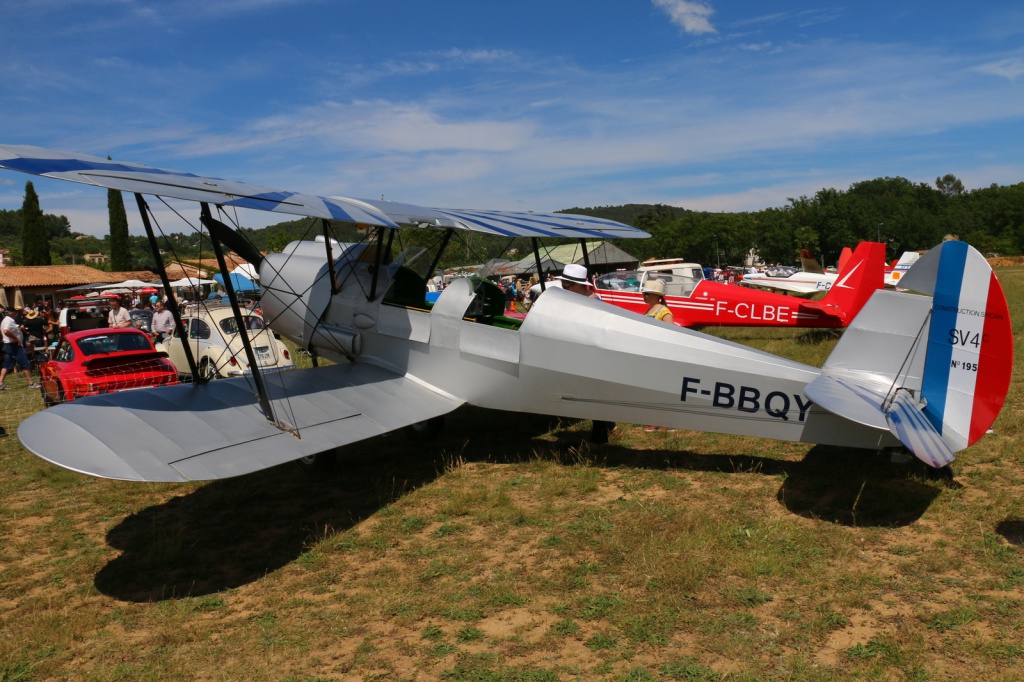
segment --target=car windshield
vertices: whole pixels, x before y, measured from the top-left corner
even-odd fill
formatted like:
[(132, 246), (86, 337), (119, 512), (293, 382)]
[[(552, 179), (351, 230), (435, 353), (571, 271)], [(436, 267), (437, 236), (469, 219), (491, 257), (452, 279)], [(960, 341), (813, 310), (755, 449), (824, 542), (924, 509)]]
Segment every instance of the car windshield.
[(88, 356), (131, 351), (152, 350), (149, 341), (145, 335), (137, 333), (126, 334), (121, 332), (120, 334), (106, 334), (86, 337), (78, 340), (77, 344), (83, 355)]
[(639, 291), (640, 285), (641, 273), (634, 271), (617, 271), (603, 275), (597, 279), (596, 285), (599, 289), (623, 291)]
[[(258, 331), (264, 329), (264, 322), (262, 318), (258, 316), (249, 315), (243, 317), (247, 329), (251, 331)], [(226, 334), (232, 335), (237, 333), (238, 328), (234, 317), (227, 317), (220, 321), (219, 325), (222, 331)]]

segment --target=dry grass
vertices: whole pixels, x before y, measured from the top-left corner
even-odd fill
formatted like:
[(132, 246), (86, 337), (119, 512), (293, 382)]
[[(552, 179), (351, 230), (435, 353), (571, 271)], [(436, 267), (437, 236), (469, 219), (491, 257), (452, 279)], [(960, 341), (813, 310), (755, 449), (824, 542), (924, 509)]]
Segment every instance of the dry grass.
[[(644, 432), (641, 426), (623, 426), (611, 445), (591, 450), (584, 442), (589, 424), (470, 409), (455, 412), (438, 442), (416, 442), (398, 434), (345, 449), (333, 476), (315, 480), (290, 465), (239, 479), (200, 485), (135, 485), (87, 478), (59, 470), (27, 454), (12, 435), (0, 442), (0, 680), (423, 680), (838, 680), (1017, 679), (1024, 659), (1024, 460), (1018, 448), (1023, 407), (1019, 370), (996, 430), (954, 463), (955, 482), (929, 479), (918, 466), (900, 467), (870, 453), (689, 432)], [(833, 343), (826, 335), (784, 331), (732, 330), (721, 335), (811, 363), (821, 363)], [(1024, 267), (999, 270), (1019, 332), (1024, 320)], [(11, 390), (4, 420), (9, 429), (39, 406), (38, 395)]]

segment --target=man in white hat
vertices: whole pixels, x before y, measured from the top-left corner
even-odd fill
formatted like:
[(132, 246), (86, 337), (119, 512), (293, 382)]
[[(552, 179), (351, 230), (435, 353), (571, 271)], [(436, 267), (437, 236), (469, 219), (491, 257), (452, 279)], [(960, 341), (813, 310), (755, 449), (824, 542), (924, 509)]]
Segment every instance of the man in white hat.
[(23, 332), (16, 318), (17, 310), (8, 309), (0, 325), (0, 333), (3, 337), (3, 362), (0, 371), (0, 390), (6, 390), (7, 386), (4, 382), (9, 372), (16, 369), (21, 371), (24, 375), (28, 384), (28, 388), (40, 388), (39, 384), (32, 381), (30, 370), (30, 363), (23, 347), (24, 341)]
[[(599, 298), (592, 289), (588, 279), (588, 274), (585, 266), (577, 264), (568, 264), (564, 269), (562, 275), (556, 278), (562, 282), (562, 288), (592, 298)], [(616, 424), (613, 422), (593, 420), (590, 442), (597, 444), (604, 444), (608, 442), (609, 435), (616, 430)]]
[(585, 266), (578, 264), (570, 264), (565, 267), (563, 274), (556, 278), (562, 282), (561, 288), (593, 298), (598, 298), (596, 294), (592, 289), (587, 276), (588, 274)]

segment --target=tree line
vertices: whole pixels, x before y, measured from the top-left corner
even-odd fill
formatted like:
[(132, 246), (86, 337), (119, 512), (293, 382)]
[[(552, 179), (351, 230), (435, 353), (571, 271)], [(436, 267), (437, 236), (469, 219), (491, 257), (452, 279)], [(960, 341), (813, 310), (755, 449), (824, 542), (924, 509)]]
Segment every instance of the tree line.
[[(641, 260), (658, 257), (682, 257), (709, 265), (740, 265), (752, 250), (765, 262), (796, 263), (801, 248), (809, 249), (824, 264), (835, 264), (843, 248), (866, 240), (886, 243), (888, 259), (897, 258), (903, 251), (928, 249), (952, 234), (988, 255), (1019, 255), (1024, 253), (1024, 183), (969, 190), (952, 174), (936, 178), (934, 185), (887, 177), (854, 183), (846, 191), (825, 187), (810, 197), (788, 198), (785, 206), (748, 212), (705, 212), (664, 205), (635, 204), (567, 209), (561, 212), (591, 215), (629, 224), (649, 232), (652, 238), (619, 240), (618, 246)], [(0, 210), (0, 248), (9, 249), (17, 264), (80, 263), (85, 253), (104, 253), (111, 256), (111, 270), (153, 269), (155, 264), (146, 238), (129, 236), (121, 192), (108, 191), (111, 233), (101, 238), (74, 233), (67, 218), (43, 213), (31, 182), (26, 183), (25, 205), (18, 211)], [(447, 250), (442, 267), (480, 263), (496, 257), (521, 257), (533, 252), (529, 238), (501, 238), (460, 232)], [(311, 239), (323, 230), (318, 220), (300, 218), (257, 229), (239, 229), (261, 252), (281, 251), (293, 239)], [(159, 237), (158, 242), (173, 258), (185, 260), (211, 256), (212, 248), (207, 235), (173, 233)], [(395, 248), (431, 244), (440, 239), (440, 233), (429, 230), (401, 230)], [(354, 227), (338, 224), (331, 231), (338, 241), (359, 241), (365, 237)], [(543, 240), (549, 246), (568, 240)]]
[[(904, 251), (928, 249), (952, 234), (987, 255), (1019, 255), (1024, 253), (1024, 183), (965, 191), (962, 182), (951, 174), (936, 178), (934, 186), (897, 177), (887, 177), (855, 183), (848, 190), (822, 189), (811, 197), (789, 198), (786, 206), (751, 212), (720, 213), (689, 211), (658, 204), (636, 215), (631, 224), (652, 234), (651, 239), (623, 241), (621, 248), (642, 259), (657, 257), (684, 257), (706, 264), (740, 265), (752, 248), (766, 262), (797, 263), (801, 247), (811, 250), (824, 264), (835, 264), (843, 248), (864, 241), (879, 241), (887, 245), (887, 258), (898, 258)], [(612, 218), (620, 207), (576, 208), (566, 211)]]

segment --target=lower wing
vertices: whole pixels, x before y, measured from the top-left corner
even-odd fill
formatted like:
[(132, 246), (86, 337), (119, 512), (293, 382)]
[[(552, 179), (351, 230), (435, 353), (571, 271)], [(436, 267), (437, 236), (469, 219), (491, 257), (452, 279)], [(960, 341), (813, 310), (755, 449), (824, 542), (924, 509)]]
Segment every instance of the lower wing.
[(328, 367), (280, 373), (269, 388), (273, 404), (288, 408), (294, 431), (283, 430), (265, 419), (257, 399), (245, 378), (115, 393), (81, 399), (37, 413), (20, 424), (18, 437), (31, 452), (53, 463), (77, 472), (113, 479), (164, 482), (219, 479), (241, 475), (392, 431), (455, 410), (461, 402), (392, 372), (366, 364), (345, 364)]

